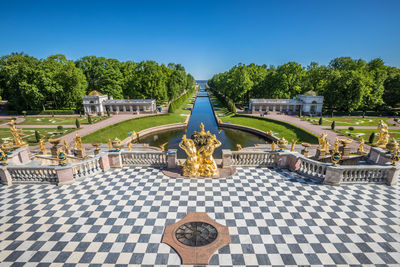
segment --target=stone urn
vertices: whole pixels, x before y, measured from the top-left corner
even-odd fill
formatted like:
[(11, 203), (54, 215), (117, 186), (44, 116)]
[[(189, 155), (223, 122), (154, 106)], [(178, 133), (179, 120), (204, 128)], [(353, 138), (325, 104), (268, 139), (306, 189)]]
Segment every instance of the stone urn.
[(309, 155), (309, 151), (308, 150), (310, 146), (311, 148), (311, 144), (309, 143), (304, 142), (300, 144), (304, 147), (301, 151), (301, 154), (305, 156), (306, 157), (310, 156)]
[(95, 147), (94, 154), (94, 155), (98, 155), (101, 151), (99, 147), (101, 144), (102, 143), (92, 143), (92, 146)]
[(118, 138), (116, 138), (112, 140), (112, 145), (114, 149), (118, 152), (121, 150), (122, 144), (120, 139)]
[(347, 146), (348, 145), (353, 141), (350, 139), (341, 139), (340, 141), (345, 149)]
[(61, 140), (59, 139), (48, 139), (49, 142), (54, 146), (60, 145), (59, 144)]

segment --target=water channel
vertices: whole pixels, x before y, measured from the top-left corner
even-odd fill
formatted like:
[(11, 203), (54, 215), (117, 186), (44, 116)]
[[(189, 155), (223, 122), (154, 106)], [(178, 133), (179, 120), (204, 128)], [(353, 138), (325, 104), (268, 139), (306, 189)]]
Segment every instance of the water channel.
[(159, 146), (164, 143), (169, 143), (165, 148), (174, 149), (178, 149), (178, 158), (187, 158), (185, 153), (178, 145), (185, 133), (189, 139), (194, 131), (200, 131), (199, 126), (202, 122), (205, 126), (205, 130), (210, 132), (216, 135), (218, 140), (222, 141), (222, 146), (215, 150), (214, 155), (215, 158), (222, 158), (222, 149), (229, 149), (236, 150), (236, 144), (241, 144), (242, 147), (251, 146), (258, 143), (265, 143), (265, 139), (257, 135), (239, 130), (224, 128), (219, 128), (214, 116), (210, 100), (204, 89), (200, 89), (197, 95), (187, 129), (173, 130), (149, 135), (140, 139), (140, 143), (149, 143), (150, 146)]

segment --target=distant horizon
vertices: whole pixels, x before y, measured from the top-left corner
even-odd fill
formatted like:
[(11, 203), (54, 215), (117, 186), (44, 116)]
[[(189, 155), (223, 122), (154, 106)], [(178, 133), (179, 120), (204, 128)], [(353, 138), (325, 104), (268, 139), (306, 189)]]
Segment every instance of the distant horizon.
[(388, 65), (400, 68), (400, 20), (398, 14), (400, 7), (400, 1), (390, 0), (378, 1), (364, 0), (324, 2), (315, 0), (301, 1), (289, 0), (279, 1), (213, 1), (209, 0), (197, 1), (116, 1), (111, 4), (106, 1), (47, 1), (38, 1), (1, 1), (0, 8), (4, 11), (2, 15), (3, 23), (0, 55), (5, 55), (15, 52), (22, 52), (37, 58), (45, 58), (50, 55), (63, 54), (69, 59), (76, 60), (82, 57), (92, 55), (125, 61), (130, 60), (137, 62), (145, 60), (153, 60), (161, 64), (179, 63), (198, 80), (209, 80), (214, 74), (226, 71), (238, 63), (279, 66), (293, 60), (305, 67), (313, 61), (325, 66), (334, 58), (346, 56), (367, 61), (379, 57)]

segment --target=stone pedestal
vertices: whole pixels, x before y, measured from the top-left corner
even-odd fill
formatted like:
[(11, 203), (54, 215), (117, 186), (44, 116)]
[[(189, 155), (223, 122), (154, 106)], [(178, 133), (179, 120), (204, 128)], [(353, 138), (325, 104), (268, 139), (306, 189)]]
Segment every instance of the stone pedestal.
[(110, 169), (109, 157), (108, 156), (106, 153), (103, 153), (100, 157), (100, 167), (103, 171), (107, 171), (106, 170)]
[(121, 168), (123, 167), (121, 153), (119, 152), (109, 152), (108, 155), (109, 166), (112, 168)]
[(325, 177), (323, 183), (326, 184), (335, 186), (339, 186), (341, 183), (343, 176), (343, 170), (340, 169), (336, 167), (330, 166), (326, 168), (326, 172)]
[(12, 185), (12, 180), (10, 175), (6, 167), (4, 166), (0, 166), (0, 178), (1, 184), (8, 186)]
[(341, 153), (341, 155), (342, 159), (346, 159), (349, 158), (350, 154), (350, 152), (351, 148), (346, 146), (347, 147), (343, 146), (339, 148), (339, 150)]
[(52, 146), (50, 150), (51, 152), (52, 158), (57, 158), (59, 153), (63, 147), (63, 146), (59, 144), (60, 145)]
[(177, 155), (177, 149), (169, 149), (167, 152), (167, 167), (168, 169), (172, 169), (176, 168), (177, 164), (176, 165)]
[(7, 163), (9, 164), (16, 165), (24, 164), (30, 161), (28, 147), (24, 146), (26, 147), (21, 147), (11, 152), (11, 153), (8, 157)]
[(301, 150), (301, 154), (305, 157), (309, 157), (309, 152), (307, 148), (305, 148)]
[(398, 182), (398, 178), (400, 174), (400, 165), (396, 165), (398, 166), (393, 166), (393, 168), (389, 170), (389, 174), (388, 176), (387, 183), (389, 186), (393, 186), (397, 184)]
[(316, 160), (321, 159), (326, 157), (326, 151), (323, 151), (319, 149), (317, 149), (315, 157)]
[(222, 168), (230, 168), (232, 165), (232, 151), (229, 149), (222, 149)]
[(71, 184), (75, 181), (73, 177), (73, 171), (71, 166), (60, 166), (56, 168), (56, 169), (58, 181), (58, 185), (64, 185)]

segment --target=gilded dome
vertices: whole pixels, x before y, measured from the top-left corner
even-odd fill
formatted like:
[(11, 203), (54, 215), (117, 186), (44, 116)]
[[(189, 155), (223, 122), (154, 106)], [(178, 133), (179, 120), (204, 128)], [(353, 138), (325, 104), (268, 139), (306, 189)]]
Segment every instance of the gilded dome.
[(96, 90), (94, 90), (90, 92), (89, 95), (90, 96), (100, 96), (104, 95), (102, 94)]

